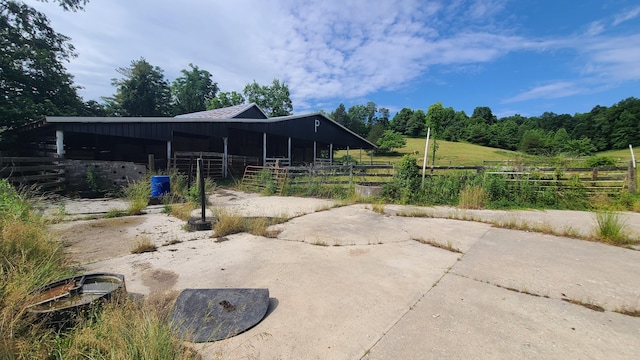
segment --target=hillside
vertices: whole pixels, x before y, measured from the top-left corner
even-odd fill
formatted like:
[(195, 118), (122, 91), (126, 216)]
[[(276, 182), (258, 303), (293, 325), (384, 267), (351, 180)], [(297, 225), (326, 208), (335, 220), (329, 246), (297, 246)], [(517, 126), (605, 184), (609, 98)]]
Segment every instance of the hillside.
[[(487, 147), (466, 143), (437, 140), (438, 148), (436, 155), (435, 165), (482, 165), (484, 160), (494, 161), (507, 160), (512, 160), (526, 156), (521, 153), (506, 150)], [(411, 154), (418, 159), (418, 164), (422, 165), (422, 160), (424, 156), (425, 138), (407, 138), (407, 143), (405, 147), (398, 150), (397, 155), (374, 155), (373, 161), (377, 163), (383, 162), (388, 163), (394, 163), (399, 162), (402, 157), (407, 154)], [(432, 158), (432, 140), (430, 140), (428, 155), (429, 159), (428, 164), (431, 164)], [(359, 151), (351, 151), (350, 156), (359, 161), (360, 157)], [(362, 152), (362, 161), (366, 162), (370, 160), (369, 154)], [(335, 158), (339, 158), (346, 155), (346, 151), (338, 151)]]

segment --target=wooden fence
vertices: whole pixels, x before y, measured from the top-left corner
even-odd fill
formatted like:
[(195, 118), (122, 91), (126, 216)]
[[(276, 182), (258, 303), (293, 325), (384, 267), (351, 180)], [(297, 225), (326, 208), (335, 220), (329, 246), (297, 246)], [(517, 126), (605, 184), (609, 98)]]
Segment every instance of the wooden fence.
[[(635, 192), (636, 176), (636, 171), (631, 164), (627, 167), (591, 168), (573, 168), (561, 169), (549, 167), (518, 167), (504, 166), (498, 167), (476, 166), (442, 166), (426, 167), (425, 177), (433, 177), (451, 175), (483, 174), (483, 176), (498, 176), (503, 177), (509, 182), (520, 182), (524, 181), (536, 183), (542, 187), (553, 187), (560, 189), (581, 186), (589, 193), (615, 194), (624, 191)], [(349, 185), (353, 184), (374, 185), (381, 185), (391, 180), (394, 174), (394, 167), (390, 165), (350, 165), (346, 166), (324, 166), (288, 167), (288, 182), (292, 185), (301, 185), (317, 183), (332, 185)]]
[(32, 187), (38, 191), (58, 192), (64, 189), (65, 183), (65, 172), (64, 165), (61, 161), (61, 159), (49, 157), (4, 157), (0, 156), (0, 176), (6, 179), (15, 186), (21, 186)]
[(374, 185), (379, 185), (388, 182), (393, 175), (393, 165), (329, 165), (327, 166), (288, 167), (288, 179), (290, 185), (301, 185), (315, 183), (320, 183), (330, 185), (348, 185), (355, 183)]

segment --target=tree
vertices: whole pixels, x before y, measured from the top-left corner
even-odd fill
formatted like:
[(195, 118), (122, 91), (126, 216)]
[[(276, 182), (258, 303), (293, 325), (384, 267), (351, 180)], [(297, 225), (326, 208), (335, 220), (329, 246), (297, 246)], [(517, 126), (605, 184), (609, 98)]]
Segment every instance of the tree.
[(590, 138), (584, 138), (576, 140), (569, 140), (565, 147), (566, 151), (570, 154), (577, 156), (585, 156), (592, 155), (596, 150), (595, 146), (591, 142)]
[[(21, 1), (7, 0), (0, 0), (0, 100), (0, 131), (16, 127), (47, 115), (78, 115), (84, 106), (73, 84), (73, 79), (62, 64), (75, 56), (74, 49), (67, 37), (58, 33), (52, 29), (47, 16)], [(87, 0), (53, 0), (66, 10), (73, 11), (82, 9)]]
[(404, 147), (406, 145), (406, 141), (404, 137), (399, 133), (392, 130), (385, 130), (382, 136), (378, 139), (377, 143), (379, 152), (386, 153), (392, 152), (395, 149)]
[(125, 78), (119, 79), (112, 79), (112, 85), (117, 86), (117, 93), (111, 98), (105, 98), (118, 112), (114, 115), (127, 116), (169, 116), (171, 113), (171, 94), (168, 82), (164, 77), (162, 69), (156, 66), (155, 67), (150, 64), (143, 58), (132, 61), (130, 67), (116, 69)]
[(350, 107), (348, 111), (348, 117), (349, 121), (346, 126), (348, 128), (357, 134), (364, 137), (367, 136), (369, 129), (367, 125), (367, 119), (369, 115), (369, 111), (366, 106), (360, 105), (355, 105)]
[(346, 110), (345, 105), (342, 103), (328, 116), (332, 119), (343, 126), (347, 127), (349, 123), (349, 117)]
[(400, 112), (396, 113), (390, 124), (389, 128), (392, 130), (405, 135), (407, 128), (407, 124), (410, 118), (414, 111), (408, 108), (403, 108)]
[(414, 137), (422, 136), (426, 134), (425, 125), (425, 114), (423, 110), (420, 109), (413, 112), (408, 121), (406, 127), (405, 133), (407, 136)]
[(288, 86), (283, 82), (281, 83), (278, 79), (274, 79), (271, 86), (260, 86), (254, 79), (254, 82), (246, 85), (244, 89), (244, 96), (250, 103), (254, 103), (260, 107), (269, 117), (286, 116), (292, 114), (293, 108), (290, 96), (290, 92)]
[(208, 100), (206, 104), (206, 109), (209, 110), (221, 108), (229, 107), (242, 104), (245, 102), (245, 98), (239, 93), (235, 91), (229, 92), (218, 92), (216, 96)]
[(480, 106), (475, 108), (471, 117), (474, 118), (479, 119), (480, 121), (490, 125), (491, 124), (495, 123), (497, 120), (497, 116), (493, 115), (492, 111), (490, 107), (484, 106)]
[(173, 114), (183, 114), (196, 112), (206, 110), (206, 105), (208, 101), (215, 97), (219, 89), (216, 83), (212, 81), (212, 76), (208, 71), (200, 69), (192, 64), (189, 64), (190, 70), (182, 69), (182, 75), (174, 80), (171, 86), (171, 90), (174, 106)]

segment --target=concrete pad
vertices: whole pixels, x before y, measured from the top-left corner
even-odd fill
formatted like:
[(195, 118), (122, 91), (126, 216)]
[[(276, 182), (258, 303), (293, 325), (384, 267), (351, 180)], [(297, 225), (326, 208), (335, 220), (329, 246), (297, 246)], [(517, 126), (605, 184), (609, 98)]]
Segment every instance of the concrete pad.
[[(479, 221), (488, 223), (503, 224), (526, 225), (532, 228), (550, 228), (559, 233), (566, 232), (574, 232), (583, 236), (588, 236), (593, 234), (597, 224), (596, 219), (596, 213), (585, 211), (555, 210), (482, 210), (462, 209), (446, 206), (427, 207), (396, 205), (385, 205), (385, 212), (392, 215), (417, 213), (429, 217)], [(626, 212), (618, 212), (620, 219), (626, 226), (626, 232), (630, 237), (640, 238), (640, 213)]]
[(502, 286), (512, 288), (558, 299), (565, 298), (599, 305), (608, 310), (625, 307), (630, 307), (636, 309), (640, 307), (640, 252), (593, 242), (527, 232), (501, 229), (491, 229), (472, 249), (467, 252), (463, 259), (452, 268), (451, 273)]
[(216, 243), (213, 239), (199, 240), (162, 247), (158, 252), (127, 256), (89, 265), (91, 269), (116, 270), (125, 275), (128, 291), (146, 294), (153, 290), (149, 285), (148, 274), (175, 273), (175, 281), (164, 289), (244, 287), (268, 288), (273, 303), (265, 319), (247, 332), (226, 340), (197, 347), (204, 359), (221, 358), (233, 358), (342, 359), (359, 358), (440, 279), (460, 255), (412, 241), (393, 244), (327, 247), (240, 234), (227, 237), (228, 241)]
[(437, 243), (444, 246), (450, 246), (464, 253), (469, 249), (488, 231), (492, 228), (491, 225), (477, 222), (463, 222), (456, 220), (428, 218), (394, 217), (393, 221), (397, 224), (399, 228), (407, 232), (411, 239), (420, 239)]
[(601, 313), (559, 300), (532, 296), (506, 290), (484, 283), (453, 275), (447, 275), (373, 347), (366, 358), (372, 359), (640, 359), (640, 319), (609, 312)]
[(411, 237), (408, 232), (399, 227), (393, 218), (373, 212), (364, 205), (351, 205), (311, 214), (293, 219), (286, 223), (272, 227), (281, 231), (277, 238), (284, 240), (299, 241), (315, 244), (321, 244), (330, 246), (339, 245), (357, 245), (378, 244), (408, 241)]
[(328, 209), (339, 203), (333, 200), (309, 198), (274, 196), (264, 196), (254, 193), (247, 193), (239, 191), (225, 190), (217, 191), (209, 197), (211, 205), (207, 206), (213, 209), (218, 208), (225, 210), (238, 215), (249, 217), (259, 216), (264, 217), (281, 217), (290, 218)]

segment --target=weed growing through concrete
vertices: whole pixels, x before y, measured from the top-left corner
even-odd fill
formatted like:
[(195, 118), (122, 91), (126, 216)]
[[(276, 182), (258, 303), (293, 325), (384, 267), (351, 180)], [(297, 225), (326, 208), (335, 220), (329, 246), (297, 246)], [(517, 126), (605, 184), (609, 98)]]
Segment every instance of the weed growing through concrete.
[(406, 212), (402, 211), (397, 213), (396, 215), (402, 217), (407, 217), (426, 218), (436, 218), (435, 214), (433, 212), (429, 212), (420, 210), (414, 210), (412, 211)]
[(377, 213), (380, 214), (385, 214), (385, 208), (384, 204), (380, 203), (375, 203), (373, 204), (372, 205), (372, 210)]
[(616, 212), (605, 211), (596, 213), (596, 219), (597, 223), (595, 231), (595, 237), (615, 244), (628, 244), (630, 240), (625, 231), (626, 226), (624, 222)]
[(434, 240), (428, 239), (430, 240), (427, 240), (423, 238), (415, 238), (417, 239), (412, 239), (414, 240), (421, 243), (446, 250), (456, 253), (463, 253), (459, 249), (455, 248), (449, 240), (446, 245), (439, 243)]
[(623, 307), (614, 309), (616, 310), (613, 311), (624, 315), (635, 317), (640, 317), (640, 309), (623, 306)]
[(104, 217), (107, 218), (114, 218), (121, 217), (129, 215), (129, 212), (127, 211), (121, 210), (114, 208), (108, 210)]
[(311, 243), (313, 245), (326, 247), (329, 246), (326, 242), (318, 240), (315, 241)]
[(600, 312), (604, 312), (605, 310), (604, 308), (592, 302), (585, 302), (578, 300), (566, 298), (562, 298), (562, 300), (571, 303), (571, 304), (580, 305), (594, 311)]
[(132, 254), (138, 254), (148, 252), (153, 252), (157, 250), (157, 246), (153, 244), (149, 238), (147, 237), (141, 237), (136, 243), (131, 251)]
[(247, 232), (253, 235), (274, 238), (280, 233), (280, 230), (267, 229), (268, 227), (285, 222), (287, 219), (283, 217), (248, 217), (246, 218), (236, 214), (232, 214), (225, 211), (219, 211), (216, 216), (218, 220), (213, 228), (215, 237), (221, 237), (233, 234)]

